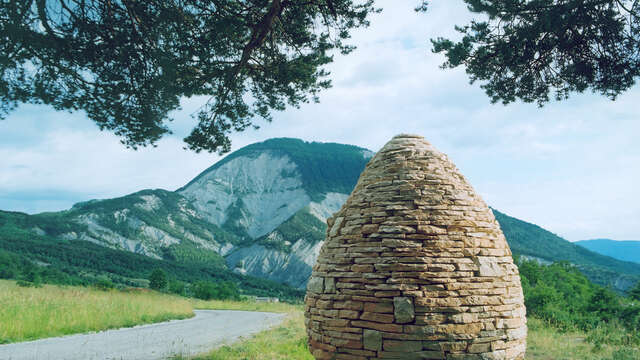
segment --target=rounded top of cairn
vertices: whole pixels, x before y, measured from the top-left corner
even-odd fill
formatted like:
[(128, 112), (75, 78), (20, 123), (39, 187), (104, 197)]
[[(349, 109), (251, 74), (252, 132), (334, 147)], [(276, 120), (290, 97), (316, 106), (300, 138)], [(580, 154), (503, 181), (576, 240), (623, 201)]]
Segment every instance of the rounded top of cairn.
[(491, 211), (451, 161), (420, 136), (403, 134), (394, 137), (368, 163), (351, 195), (341, 209), (328, 220), (327, 235), (308, 283), (305, 312), (310, 349), (316, 359), (373, 359), (382, 358), (413, 359), (524, 359), (526, 343), (526, 319), (520, 279), (505, 238)]

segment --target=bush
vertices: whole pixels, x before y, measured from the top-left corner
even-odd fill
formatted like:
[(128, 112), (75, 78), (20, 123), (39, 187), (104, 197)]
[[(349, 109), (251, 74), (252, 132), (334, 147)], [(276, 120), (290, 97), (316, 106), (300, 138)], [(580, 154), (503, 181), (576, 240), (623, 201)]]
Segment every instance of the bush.
[(24, 281), (32, 283), (38, 286), (42, 283), (42, 279), (41, 275), (38, 270), (35, 266), (30, 266), (24, 271), (23, 275), (23, 279)]
[(21, 287), (39, 287), (43, 286), (39, 283), (36, 283), (23, 280), (18, 280), (17, 282), (16, 280), (16, 285), (20, 286)]
[(214, 299), (225, 300), (240, 300), (240, 295), (238, 290), (235, 284), (231, 282), (222, 282), (214, 283), (201, 281), (196, 283), (193, 287), (193, 291), (194, 297), (204, 300), (210, 300)]
[(149, 286), (151, 289), (158, 290), (162, 290), (166, 288), (167, 286), (167, 275), (165, 271), (161, 269), (155, 269), (151, 274), (149, 278), (150, 283)]
[(628, 296), (632, 299), (640, 301), (640, 281), (636, 283), (635, 287), (630, 290), (629, 289)]
[(170, 281), (168, 287), (168, 291), (171, 293), (177, 294), (178, 295), (185, 296), (187, 295), (186, 290), (186, 285), (184, 282), (178, 281)]
[(106, 291), (115, 288), (115, 284), (109, 279), (103, 278), (101, 278), (93, 284), (92, 285), (94, 288), (99, 290)]

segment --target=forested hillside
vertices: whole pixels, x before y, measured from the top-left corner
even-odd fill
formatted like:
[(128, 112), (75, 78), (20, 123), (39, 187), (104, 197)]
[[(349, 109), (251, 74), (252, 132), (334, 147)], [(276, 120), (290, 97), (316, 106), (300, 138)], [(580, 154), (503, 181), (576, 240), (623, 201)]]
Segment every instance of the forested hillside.
[(619, 260), (593, 252), (570, 242), (538, 226), (509, 216), (492, 208), (494, 214), (502, 229), (513, 253), (542, 259), (551, 262), (565, 261), (573, 264), (592, 281), (598, 284), (611, 287), (623, 291), (628, 289), (640, 280), (640, 264)]
[(131, 286), (147, 286), (149, 276), (154, 269), (163, 269), (173, 280), (188, 283), (195, 283), (201, 281), (210, 281), (217, 282), (230, 281), (237, 285), (242, 293), (263, 296), (273, 296), (285, 299), (298, 299), (303, 296), (303, 292), (282, 284), (249, 276), (245, 276), (229, 271), (219, 255), (205, 261), (196, 253), (192, 262), (183, 257), (181, 262), (157, 259), (125, 251), (110, 249), (82, 240), (67, 240), (36, 234), (16, 226), (15, 222), (27, 221), (24, 214), (16, 213), (0, 212), (0, 278), (10, 278), (51, 283), (85, 285), (107, 280), (116, 284)]

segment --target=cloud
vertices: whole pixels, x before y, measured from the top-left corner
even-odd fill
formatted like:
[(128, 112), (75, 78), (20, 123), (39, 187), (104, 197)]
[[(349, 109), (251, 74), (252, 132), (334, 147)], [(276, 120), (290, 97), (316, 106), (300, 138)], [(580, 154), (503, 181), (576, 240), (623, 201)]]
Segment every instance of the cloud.
[[(572, 240), (599, 237), (640, 240), (640, 194), (636, 183), (640, 176), (640, 147), (636, 138), (640, 131), (639, 87), (635, 87), (614, 102), (593, 94), (576, 95), (567, 101), (549, 104), (541, 109), (533, 104), (492, 105), (478, 84), (470, 85), (463, 69), (443, 70), (438, 67), (443, 61), (442, 56), (431, 53), (428, 39), (439, 36), (457, 36), (452, 25), (465, 23), (471, 16), (462, 2), (433, 2), (427, 15), (412, 12), (413, 2), (382, 2), (384, 12), (373, 17), (371, 28), (356, 31), (351, 41), (359, 48), (348, 56), (337, 56), (329, 68), (334, 87), (320, 94), (321, 104), (307, 104), (275, 114), (273, 123), (258, 122), (263, 128), (232, 135), (233, 149), (273, 137), (296, 137), (311, 141), (327, 141), (353, 144), (376, 150), (397, 133), (420, 133), (452, 159), (489, 204), (506, 213), (535, 223)], [(182, 100), (182, 110), (172, 113), (175, 121), (170, 124), (175, 133), (159, 142), (158, 147), (134, 151), (125, 149), (112, 134), (100, 132), (82, 113), (59, 113), (46, 106), (23, 106), (0, 123), (0, 208), (28, 211), (57, 210), (87, 199), (119, 196), (145, 188), (176, 189), (220, 158), (214, 154), (196, 154), (182, 150), (182, 139), (194, 126), (191, 116), (205, 100), (202, 96)]]

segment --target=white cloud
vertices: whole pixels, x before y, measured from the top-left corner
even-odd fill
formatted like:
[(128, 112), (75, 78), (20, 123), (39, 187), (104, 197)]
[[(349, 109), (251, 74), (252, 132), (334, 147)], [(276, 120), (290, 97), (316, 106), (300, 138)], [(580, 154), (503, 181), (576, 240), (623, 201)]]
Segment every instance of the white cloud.
[[(489, 204), (506, 213), (538, 224), (571, 240), (599, 237), (640, 240), (640, 193), (635, 183), (640, 179), (640, 146), (635, 138), (640, 132), (638, 100), (640, 88), (636, 87), (613, 102), (596, 95), (582, 94), (562, 103), (552, 103), (541, 109), (533, 104), (491, 105), (478, 84), (470, 85), (463, 69), (441, 70), (442, 56), (431, 53), (428, 38), (455, 35), (452, 25), (465, 23), (469, 16), (462, 2), (433, 2), (428, 14), (416, 14), (411, 10), (418, 2), (380, 2), (385, 12), (372, 18), (372, 27), (354, 33), (352, 42), (360, 47), (347, 57), (336, 55), (336, 61), (330, 66), (334, 87), (321, 94), (321, 102), (275, 114), (273, 123), (260, 123), (263, 129), (232, 135), (234, 149), (272, 137), (297, 137), (307, 140), (349, 143), (377, 150), (394, 135), (400, 133), (419, 133), (449, 155)], [(184, 99), (182, 110), (175, 113), (171, 126), (177, 135), (161, 140), (158, 147), (133, 151), (125, 149), (112, 134), (102, 133), (81, 114), (58, 113), (45, 106), (23, 106), (0, 125), (0, 203), (0, 208), (35, 211), (64, 208), (72, 202), (94, 197), (114, 197), (145, 188), (176, 189), (219, 158), (211, 154), (195, 154), (183, 150), (181, 139), (195, 123), (190, 117), (203, 98)], [(38, 200), (23, 194), (41, 194), (50, 191), (52, 199)]]

